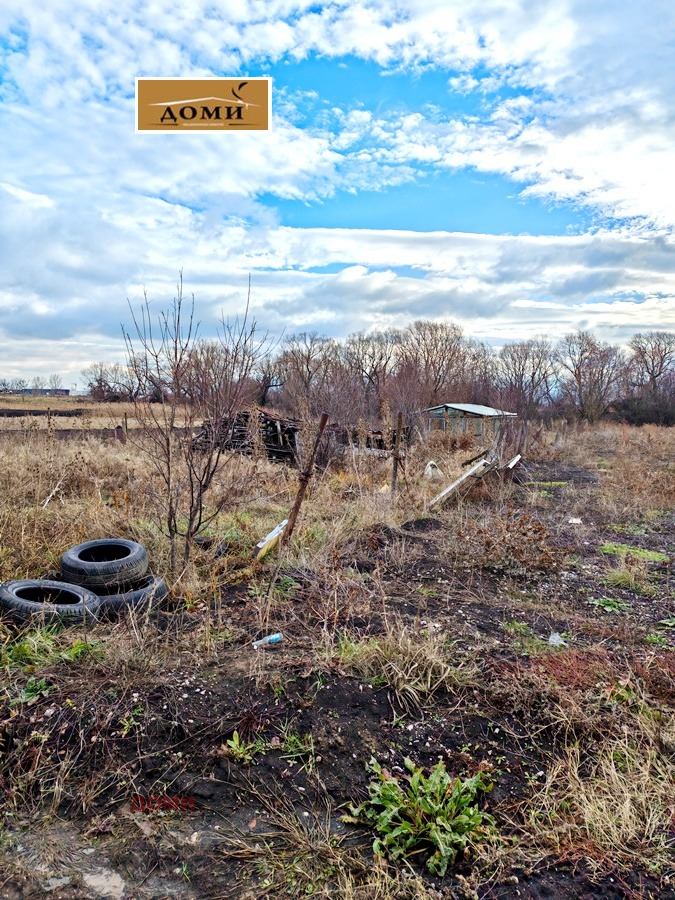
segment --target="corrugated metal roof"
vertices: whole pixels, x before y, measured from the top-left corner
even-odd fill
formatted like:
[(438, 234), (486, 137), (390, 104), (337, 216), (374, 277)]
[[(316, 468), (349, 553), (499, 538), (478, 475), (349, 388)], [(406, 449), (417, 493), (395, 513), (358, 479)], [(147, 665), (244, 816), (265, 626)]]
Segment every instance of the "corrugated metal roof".
[(447, 403), (432, 407), (424, 411), (433, 413), (436, 412), (440, 413), (447, 410), (452, 410), (472, 415), (484, 417), (516, 417), (517, 414), (478, 404), (457, 404)]

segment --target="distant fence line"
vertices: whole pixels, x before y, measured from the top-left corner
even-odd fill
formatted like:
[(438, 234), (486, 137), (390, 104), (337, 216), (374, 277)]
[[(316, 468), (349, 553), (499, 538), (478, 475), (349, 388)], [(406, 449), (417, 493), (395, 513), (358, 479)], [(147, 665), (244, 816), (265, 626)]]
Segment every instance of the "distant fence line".
[(84, 408), (77, 408), (69, 410), (59, 410), (41, 409), (37, 410), (10, 408), (0, 408), (0, 417), (15, 418), (40, 416), (59, 417), (82, 417), (85, 413)]
[[(145, 429), (129, 427), (126, 431), (121, 425), (114, 428), (86, 428), (42, 429), (20, 428), (0, 430), (0, 441), (9, 441), (27, 437), (33, 440), (84, 440), (92, 438), (104, 441), (117, 441), (126, 442), (127, 436), (132, 438), (140, 437), (145, 433)], [(184, 435), (193, 430), (184, 428), (175, 427), (171, 430), (177, 435)]]

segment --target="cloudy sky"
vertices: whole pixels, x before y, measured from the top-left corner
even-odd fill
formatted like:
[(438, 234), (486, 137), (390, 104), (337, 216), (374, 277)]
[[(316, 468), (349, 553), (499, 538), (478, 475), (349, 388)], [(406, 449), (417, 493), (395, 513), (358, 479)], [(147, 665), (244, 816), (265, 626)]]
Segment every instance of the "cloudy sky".
[[(242, 312), (250, 272), (253, 315), (276, 336), (306, 330), (342, 338), (354, 330), (400, 326), (418, 317), (451, 317), (472, 335), (495, 344), (543, 333), (555, 337), (577, 328), (594, 328), (603, 339), (621, 342), (638, 330), (675, 329), (675, 7), (671, 0), (555, 0), (348, 0), (318, 4), (305, 0), (114, 0), (2, 0), (0, 18), (0, 377), (60, 374), (68, 386), (92, 360), (124, 360), (120, 325), (146, 293), (158, 309), (171, 300), (179, 270), (195, 300), (204, 335), (212, 333), (220, 316)], [(273, 77), (272, 132), (135, 134), (135, 76)]]

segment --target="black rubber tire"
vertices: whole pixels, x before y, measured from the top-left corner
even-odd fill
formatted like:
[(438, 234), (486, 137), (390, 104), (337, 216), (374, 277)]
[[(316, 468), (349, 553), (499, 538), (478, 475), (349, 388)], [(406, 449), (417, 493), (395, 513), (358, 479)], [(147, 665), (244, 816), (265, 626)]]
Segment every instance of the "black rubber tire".
[(16, 580), (0, 584), (0, 610), (16, 622), (24, 622), (37, 616), (41, 617), (46, 624), (60, 623), (67, 624), (95, 624), (99, 618), (100, 599), (91, 591), (81, 586), (50, 580)]
[(140, 611), (157, 604), (168, 595), (168, 587), (163, 579), (150, 575), (134, 585), (125, 593), (99, 595), (100, 613), (101, 617), (107, 618), (130, 609)]
[(142, 545), (132, 541), (116, 538), (95, 540), (82, 543), (66, 551), (61, 558), (61, 573), (65, 581), (83, 586), (95, 591), (99, 589), (114, 588), (123, 589), (145, 577), (148, 567), (148, 553)]

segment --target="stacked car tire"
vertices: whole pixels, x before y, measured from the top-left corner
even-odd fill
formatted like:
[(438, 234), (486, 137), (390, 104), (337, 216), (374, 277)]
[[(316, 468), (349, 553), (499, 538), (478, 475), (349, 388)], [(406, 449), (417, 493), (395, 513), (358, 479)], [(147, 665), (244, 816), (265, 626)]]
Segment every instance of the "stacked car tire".
[(61, 581), (44, 580), (23, 580), (0, 583), (0, 611), (16, 621), (23, 621), (39, 615), (47, 624), (57, 622), (68, 624), (95, 623), (129, 609), (141, 611), (164, 598), (168, 593), (165, 581), (148, 573), (148, 553), (142, 545), (128, 540), (115, 538), (88, 541), (67, 550), (61, 558)]

